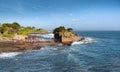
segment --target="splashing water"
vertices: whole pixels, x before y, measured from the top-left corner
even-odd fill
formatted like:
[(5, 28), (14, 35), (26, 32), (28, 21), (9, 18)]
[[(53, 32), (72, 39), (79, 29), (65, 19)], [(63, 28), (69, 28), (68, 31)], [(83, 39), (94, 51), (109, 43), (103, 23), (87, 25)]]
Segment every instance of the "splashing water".
[(53, 38), (54, 36), (54, 34), (39, 34), (40, 37), (47, 38)]
[(0, 53), (0, 58), (12, 58), (20, 54), (23, 54), (20, 52), (10, 52), (8, 53)]
[(82, 44), (86, 44), (91, 43), (96, 41), (92, 38), (88, 37), (87, 36), (84, 40), (80, 41), (76, 41), (71, 44), (72, 45)]

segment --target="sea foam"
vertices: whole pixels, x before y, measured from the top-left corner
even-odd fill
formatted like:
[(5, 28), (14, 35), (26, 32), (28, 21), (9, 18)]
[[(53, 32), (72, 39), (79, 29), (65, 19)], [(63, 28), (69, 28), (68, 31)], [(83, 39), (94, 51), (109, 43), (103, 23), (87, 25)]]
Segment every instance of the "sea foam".
[(90, 37), (86, 37), (84, 40), (80, 41), (76, 41), (71, 44), (72, 45), (82, 44), (86, 44), (91, 43), (95, 41), (94, 39)]
[(40, 34), (41, 37), (46, 38), (54, 38), (54, 34), (50, 33), (52, 34)]
[(0, 53), (0, 58), (12, 58), (20, 54), (23, 54), (20, 52), (9, 52), (7, 53)]

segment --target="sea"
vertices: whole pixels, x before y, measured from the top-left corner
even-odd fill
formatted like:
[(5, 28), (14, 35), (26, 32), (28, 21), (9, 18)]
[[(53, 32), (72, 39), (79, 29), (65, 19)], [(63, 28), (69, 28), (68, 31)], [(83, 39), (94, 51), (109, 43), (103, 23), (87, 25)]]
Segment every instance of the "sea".
[[(55, 46), (47, 46), (43, 47), (39, 50), (36, 50), (25, 52), (26, 53), (18, 52), (0, 53), (0, 72), (120, 72), (120, 31), (76, 31), (76, 33), (80, 36), (85, 38), (86, 39), (82, 42), (73, 42), (70, 46), (59, 44)], [(44, 39), (41, 40), (51, 40), (49, 39), (53, 37), (53, 34), (48, 34), (44, 35), (37, 35)]]

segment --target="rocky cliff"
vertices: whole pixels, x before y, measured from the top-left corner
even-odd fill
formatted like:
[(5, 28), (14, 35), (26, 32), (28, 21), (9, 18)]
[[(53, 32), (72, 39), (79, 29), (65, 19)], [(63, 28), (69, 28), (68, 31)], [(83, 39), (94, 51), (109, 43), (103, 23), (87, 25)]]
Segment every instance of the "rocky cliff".
[(54, 40), (55, 42), (68, 43), (72, 43), (72, 42), (81, 40), (81, 37), (80, 37), (74, 32), (72, 28), (66, 29), (62, 26), (59, 27), (55, 29), (54, 30), (53, 34), (54, 32)]

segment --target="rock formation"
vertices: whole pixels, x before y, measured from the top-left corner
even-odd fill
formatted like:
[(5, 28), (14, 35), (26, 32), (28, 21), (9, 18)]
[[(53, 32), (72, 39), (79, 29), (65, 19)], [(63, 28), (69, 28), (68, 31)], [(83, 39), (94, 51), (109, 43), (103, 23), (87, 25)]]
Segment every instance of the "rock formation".
[(65, 44), (68, 43), (66, 44), (72, 43), (72, 42), (81, 40), (81, 37), (80, 37), (74, 32), (72, 28), (65, 29), (63, 26), (61, 26), (59, 27), (55, 29), (54, 28), (53, 34), (54, 32), (54, 40), (55, 42), (59, 42), (64, 44), (65, 42)]
[(13, 40), (20, 40), (25, 41), (25, 39), (29, 36), (25, 35), (21, 35), (15, 34), (15, 37), (14, 35)]

